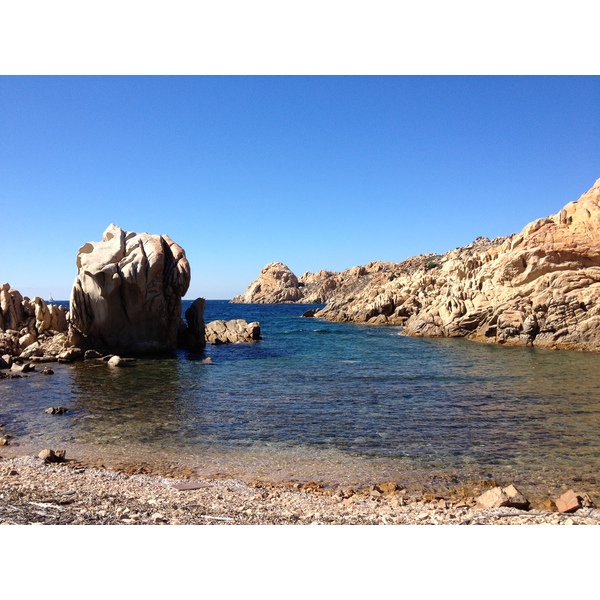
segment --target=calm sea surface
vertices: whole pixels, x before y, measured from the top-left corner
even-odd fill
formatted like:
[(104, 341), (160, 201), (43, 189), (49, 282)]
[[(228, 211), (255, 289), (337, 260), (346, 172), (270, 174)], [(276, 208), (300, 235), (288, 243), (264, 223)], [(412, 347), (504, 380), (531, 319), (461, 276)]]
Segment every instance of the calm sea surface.
[[(402, 336), (399, 328), (330, 323), (301, 317), (308, 305), (232, 305), (225, 301), (207, 301), (205, 320), (240, 318), (260, 321), (263, 339), (255, 344), (209, 346), (202, 356), (181, 352), (170, 358), (137, 360), (132, 368), (112, 369), (99, 362), (52, 366), (55, 376), (34, 373), (24, 379), (0, 380), (0, 431), (14, 436), (5, 452), (35, 453), (45, 447), (67, 449), (67, 457), (100, 457), (107, 466), (139, 462), (181, 465), (204, 475), (218, 474), (275, 480), (322, 480), (342, 483), (373, 482), (387, 479), (436, 487), (457, 484), (468, 478), (494, 477), (500, 484), (517, 483), (530, 493), (545, 493), (565, 485), (594, 494), (600, 489), (600, 358), (598, 354), (501, 347), (454, 339), (418, 339)], [(45, 414), (45, 408), (62, 405), (70, 410), (65, 416)], [(201, 363), (204, 356), (211, 356), (213, 364)]]

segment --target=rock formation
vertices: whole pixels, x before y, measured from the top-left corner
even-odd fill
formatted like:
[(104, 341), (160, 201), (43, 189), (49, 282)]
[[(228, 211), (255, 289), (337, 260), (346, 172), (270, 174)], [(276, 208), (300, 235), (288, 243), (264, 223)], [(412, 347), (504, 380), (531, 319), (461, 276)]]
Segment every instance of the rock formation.
[(299, 281), (299, 289), (305, 288), (300, 301), (318, 298), (329, 304), (313, 316), (329, 320), (379, 324), (403, 325), (408, 335), (463, 337), (509, 345), (524, 345), (560, 349), (600, 350), (600, 179), (576, 201), (568, 203), (559, 213), (530, 223), (518, 234), (492, 240), (480, 238), (467, 246), (439, 255), (421, 255), (399, 263), (373, 263), (337, 274), (327, 272), (303, 275)]
[(187, 323), (187, 327), (184, 326), (180, 327), (179, 338), (178, 343), (179, 347), (186, 348), (192, 351), (196, 352), (204, 348), (206, 344), (205, 337), (205, 325), (204, 320), (205, 298), (197, 298), (185, 312), (185, 318)]
[(248, 324), (245, 320), (239, 319), (228, 321), (218, 320), (208, 323), (205, 327), (205, 341), (214, 345), (229, 343), (252, 342), (256, 341), (260, 339), (260, 325), (257, 321)]
[(257, 280), (250, 285), (244, 294), (237, 296), (232, 299), (231, 303), (281, 303), (296, 302), (302, 299), (303, 294), (299, 288), (299, 283), (297, 278), (287, 266), (279, 262), (275, 262), (267, 265), (262, 269)]
[(23, 296), (5, 282), (0, 288), (0, 355), (20, 356), (24, 358), (39, 357), (46, 355), (55, 356), (61, 350), (66, 339), (68, 313), (65, 307), (46, 303), (43, 299), (36, 297), (32, 300)]
[(183, 249), (167, 236), (128, 232), (115, 225), (110, 225), (105, 231), (101, 242), (89, 242), (80, 248), (76, 261), (78, 272), (71, 294), (71, 325), (70, 338), (73, 344), (87, 348), (108, 349), (113, 352), (142, 353), (174, 350), (177, 345), (177, 336), (181, 323), (181, 299), (187, 290), (190, 282), (190, 268)]

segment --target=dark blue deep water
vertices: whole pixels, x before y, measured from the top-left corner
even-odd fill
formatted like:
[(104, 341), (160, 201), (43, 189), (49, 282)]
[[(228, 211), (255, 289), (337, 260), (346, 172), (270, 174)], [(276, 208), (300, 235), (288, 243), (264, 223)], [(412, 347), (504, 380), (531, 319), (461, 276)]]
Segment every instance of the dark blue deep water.
[[(131, 369), (110, 369), (103, 363), (52, 366), (56, 375), (45, 377), (35, 372), (28, 378), (0, 381), (0, 431), (13, 435), (12, 452), (38, 452), (42, 447), (67, 448), (67, 456), (97, 456), (107, 465), (138, 462), (179, 464), (202, 473), (282, 479), (364, 482), (393, 478), (401, 482), (461, 481), (466, 478), (492, 476), (500, 483), (517, 482), (526, 489), (553, 490), (564, 484), (594, 493), (600, 482), (600, 354), (501, 347), (454, 339), (419, 339), (403, 336), (398, 327), (330, 323), (300, 316), (310, 305), (233, 305), (225, 301), (207, 301), (205, 320), (241, 318), (261, 322), (263, 340), (253, 344), (208, 346), (203, 356), (180, 352), (174, 357), (137, 360)], [(43, 409), (61, 404), (70, 410), (65, 416), (46, 415)], [(208, 355), (213, 364), (201, 362)]]

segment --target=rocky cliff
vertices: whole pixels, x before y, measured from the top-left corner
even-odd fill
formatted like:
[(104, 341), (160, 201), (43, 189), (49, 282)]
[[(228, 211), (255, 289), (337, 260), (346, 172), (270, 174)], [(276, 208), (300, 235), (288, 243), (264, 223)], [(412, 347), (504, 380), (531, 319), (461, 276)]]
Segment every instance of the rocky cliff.
[[(404, 326), (407, 335), (465, 337), (483, 341), (561, 349), (600, 350), (600, 179), (576, 201), (568, 203), (559, 213), (530, 223), (518, 234), (492, 240), (481, 238), (465, 247), (450, 251), (443, 255), (421, 255), (400, 263), (374, 263), (335, 274), (327, 272), (303, 275), (296, 286), (301, 295), (295, 302), (326, 302), (327, 306), (313, 315), (327, 320)], [(263, 294), (262, 302), (269, 302)]]

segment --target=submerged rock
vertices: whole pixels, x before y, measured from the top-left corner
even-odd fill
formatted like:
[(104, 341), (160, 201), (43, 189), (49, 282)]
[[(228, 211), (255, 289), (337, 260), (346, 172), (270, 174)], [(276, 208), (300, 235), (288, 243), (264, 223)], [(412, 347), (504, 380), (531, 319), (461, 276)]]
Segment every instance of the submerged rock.
[(190, 284), (190, 267), (183, 249), (167, 236), (128, 232), (115, 225), (110, 225), (105, 231), (101, 242), (89, 242), (80, 248), (76, 260), (78, 275), (71, 292), (71, 342), (87, 348), (134, 353), (145, 353), (174, 350), (177, 345), (177, 336), (181, 321), (181, 299)]

